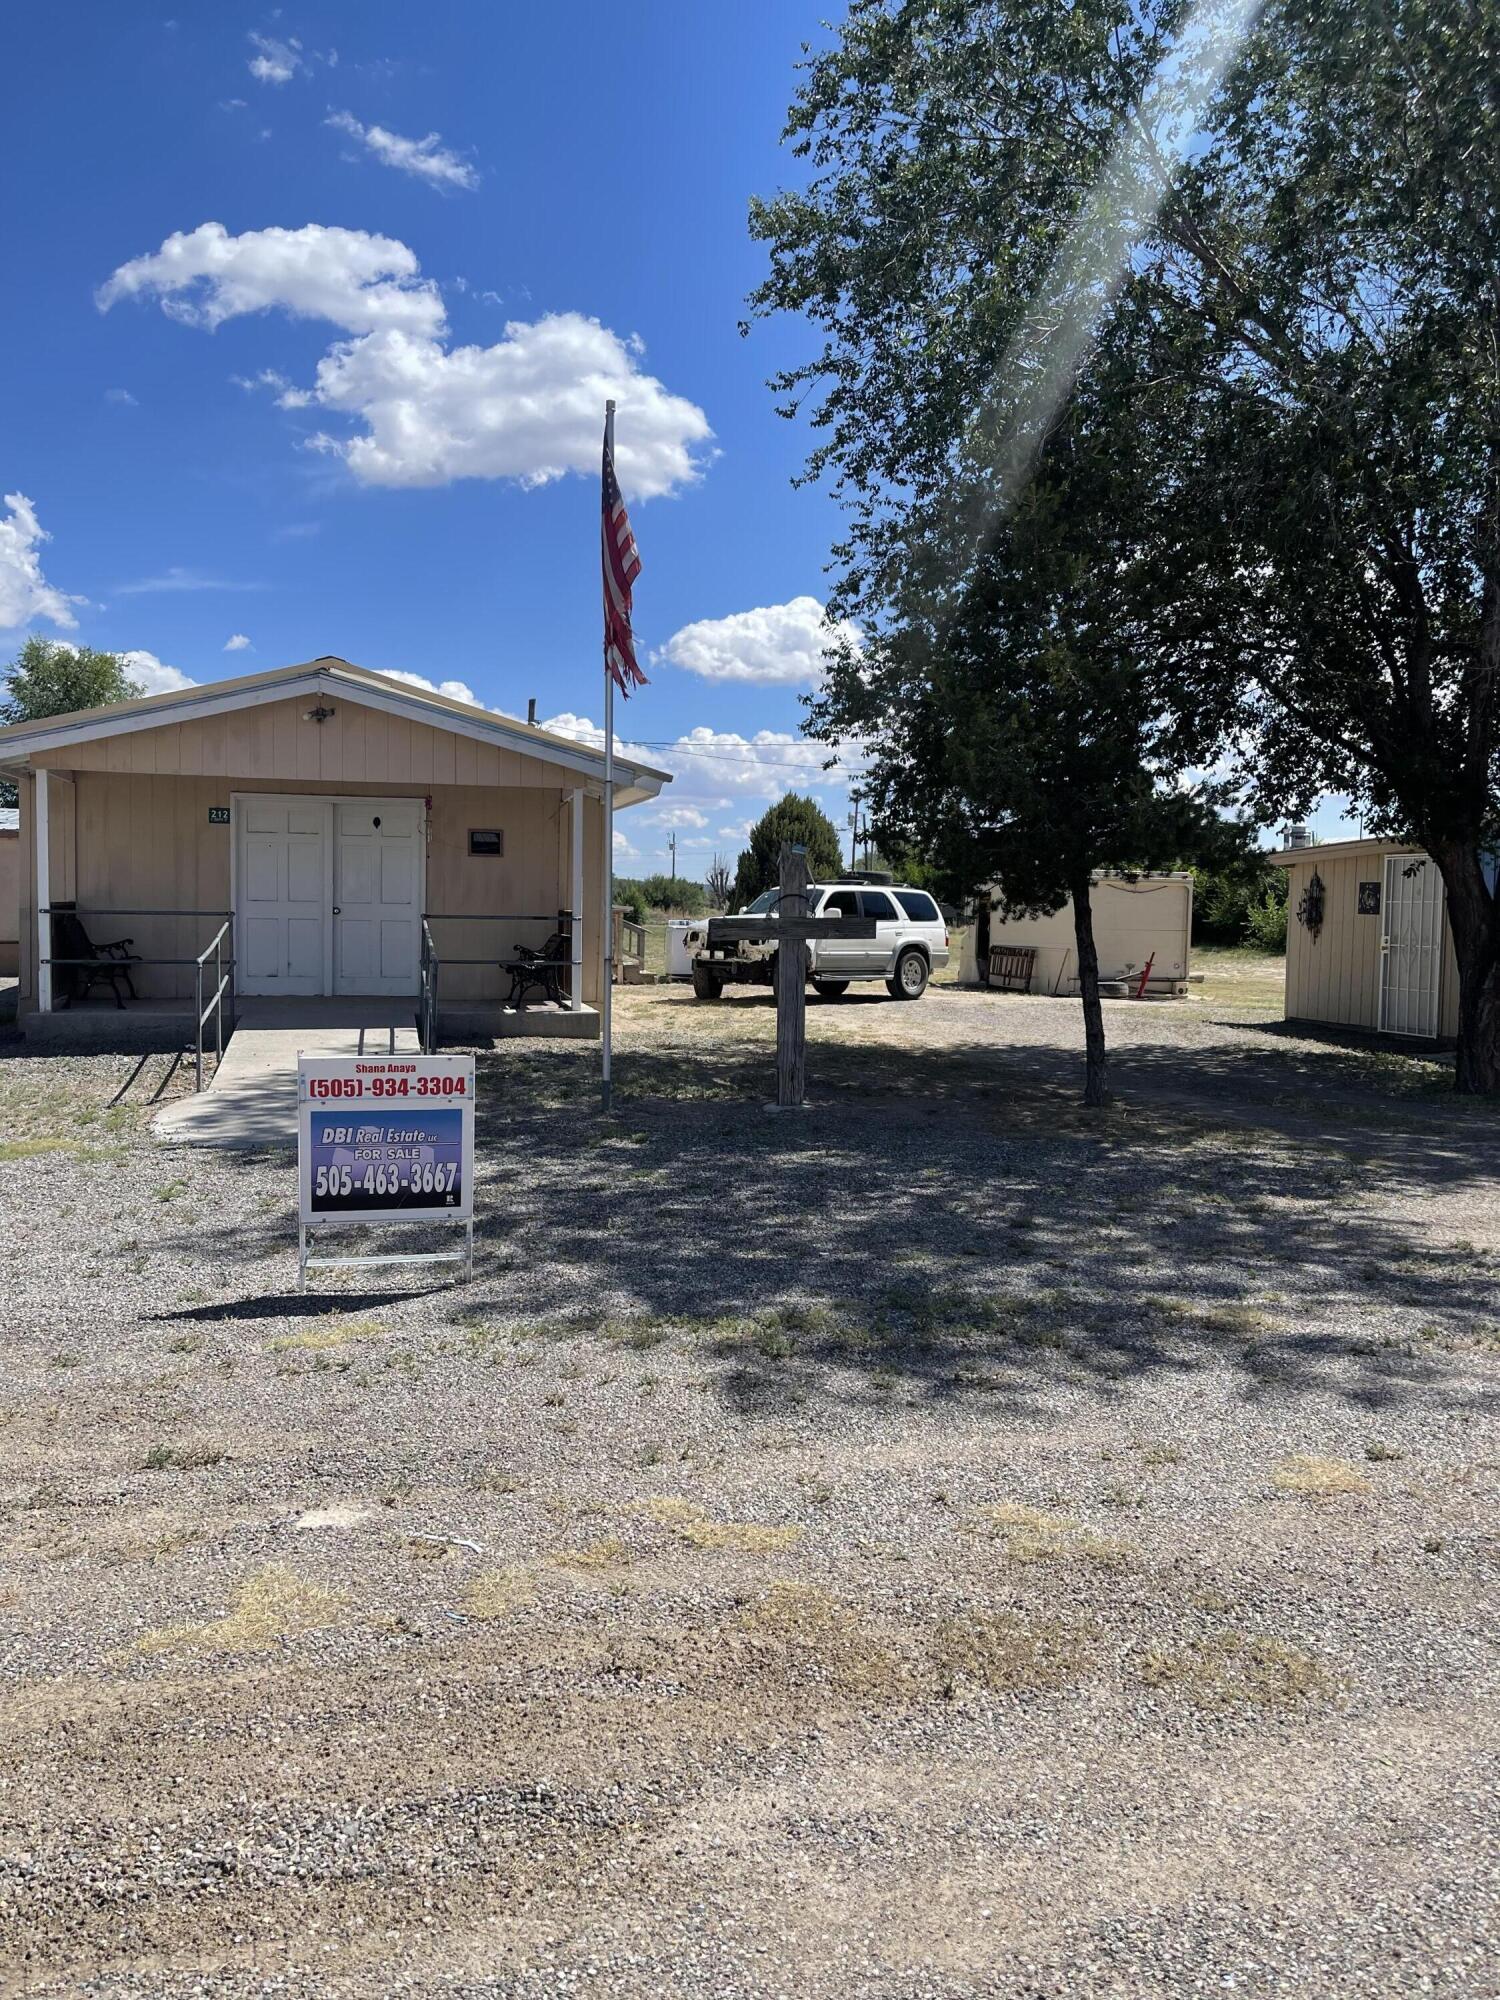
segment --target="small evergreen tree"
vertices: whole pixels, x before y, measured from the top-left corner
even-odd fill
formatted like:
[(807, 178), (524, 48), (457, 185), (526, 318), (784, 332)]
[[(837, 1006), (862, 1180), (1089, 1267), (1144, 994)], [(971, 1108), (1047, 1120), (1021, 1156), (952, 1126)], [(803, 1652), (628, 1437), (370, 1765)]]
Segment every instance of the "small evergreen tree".
[(843, 871), (839, 834), (823, 809), (811, 797), (790, 792), (767, 810), (751, 831), (748, 847), (739, 855), (732, 898), (735, 907), (745, 906), (779, 881), (779, 858), (782, 842), (805, 845), (813, 881), (836, 879)]

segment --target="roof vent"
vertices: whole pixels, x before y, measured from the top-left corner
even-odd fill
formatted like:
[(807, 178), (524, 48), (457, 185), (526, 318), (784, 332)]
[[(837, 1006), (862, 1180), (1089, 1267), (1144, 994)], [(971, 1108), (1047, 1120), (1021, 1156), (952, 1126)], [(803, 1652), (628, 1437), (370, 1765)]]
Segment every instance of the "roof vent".
[(1316, 844), (1315, 837), (1311, 828), (1305, 822), (1287, 826), (1285, 833), (1285, 844), (1288, 849), (1308, 848)]

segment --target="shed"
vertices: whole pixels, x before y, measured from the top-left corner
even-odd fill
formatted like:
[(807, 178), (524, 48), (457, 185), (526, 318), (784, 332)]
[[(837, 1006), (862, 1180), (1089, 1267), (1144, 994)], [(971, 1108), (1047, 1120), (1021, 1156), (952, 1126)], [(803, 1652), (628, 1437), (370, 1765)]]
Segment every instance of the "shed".
[[(69, 1033), (115, 1003), (108, 989), (75, 999), (56, 935), (58, 911), (76, 914), (93, 946), (130, 936), (135, 1019), (187, 1014), (199, 985), (198, 960), (232, 964), (235, 992), (285, 1000), (426, 997), (428, 981), (451, 1032), (597, 1034), (604, 888), (603, 750), (326, 655), (306, 663), (0, 729), (0, 768), (19, 785), (19, 1015), (27, 1033)], [(505, 1009), (507, 961), (561, 933), (571, 966), (563, 1006)], [(668, 775), (617, 756), (615, 804), (623, 808), (658, 795)]]
[(1458, 980), (1442, 879), (1432, 858), (1408, 843), (1365, 837), (1333, 843), (1292, 847), (1267, 857), (1288, 874), (1288, 930), (1285, 1018), (1312, 1021), (1426, 1040), (1455, 1039), (1458, 1031)]
[[(1194, 878), (1186, 871), (1134, 875), (1096, 874), (1091, 889), (1093, 924), (1101, 981), (1138, 981), (1149, 962), (1151, 969), (1148, 991), (1169, 992), (1189, 978)], [(960, 975), (966, 981), (989, 983), (994, 952), (1020, 946), (1034, 950), (1027, 990), (1038, 994), (1077, 994), (1078, 967), (1072, 898), (1050, 916), (1000, 918), (995, 909), (1001, 887), (997, 884), (979, 895), (977, 917), (965, 934)]]

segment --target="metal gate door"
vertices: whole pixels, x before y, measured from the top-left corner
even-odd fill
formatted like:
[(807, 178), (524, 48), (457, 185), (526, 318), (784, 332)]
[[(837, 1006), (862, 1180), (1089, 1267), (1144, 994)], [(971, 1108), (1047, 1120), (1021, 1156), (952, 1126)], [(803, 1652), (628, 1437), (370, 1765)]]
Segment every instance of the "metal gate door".
[(1444, 891), (1442, 879), (1434, 863), (1426, 855), (1387, 855), (1384, 869), (1379, 1026), (1383, 1033), (1436, 1039), (1439, 1023), (1439, 987), (1442, 958)]

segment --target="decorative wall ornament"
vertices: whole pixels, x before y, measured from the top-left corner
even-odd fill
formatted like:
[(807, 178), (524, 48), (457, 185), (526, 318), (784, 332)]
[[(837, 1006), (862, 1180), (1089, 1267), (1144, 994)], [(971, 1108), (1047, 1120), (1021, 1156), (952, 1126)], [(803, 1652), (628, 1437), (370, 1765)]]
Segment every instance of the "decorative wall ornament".
[(1297, 905), (1296, 917), (1316, 942), (1324, 922), (1325, 906), (1325, 887), (1319, 874), (1314, 870)]
[(1363, 881), (1358, 884), (1358, 897), (1357, 910), (1360, 915), (1379, 915), (1381, 911), (1382, 895), (1382, 885), (1379, 880)]

